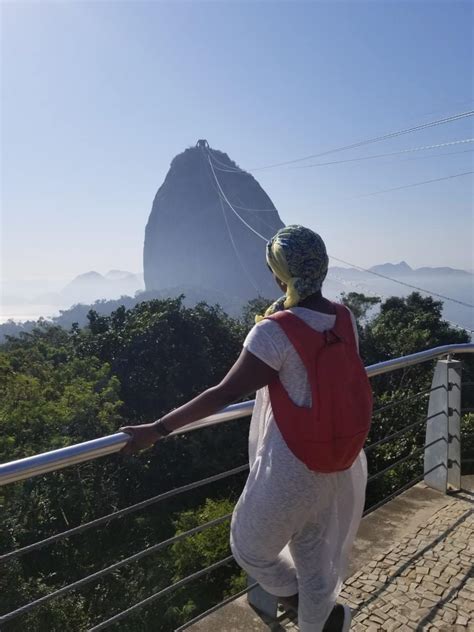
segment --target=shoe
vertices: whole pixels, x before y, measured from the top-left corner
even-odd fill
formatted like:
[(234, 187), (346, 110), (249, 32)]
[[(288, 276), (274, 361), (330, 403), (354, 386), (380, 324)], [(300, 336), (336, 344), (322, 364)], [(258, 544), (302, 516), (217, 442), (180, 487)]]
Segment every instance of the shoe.
[(334, 605), (334, 607), (323, 628), (323, 632), (349, 632), (351, 625), (352, 617), (350, 608), (348, 606), (341, 604)]
[(278, 600), (281, 605), (285, 611), (297, 613), (298, 611), (298, 592), (297, 594), (287, 597), (279, 597)]
[(350, 608), (346, 605), (342, 605), (342, 607), (344, 611), (344, 617), (341, 632), (348, 632), (351, 626), (352, 616)]

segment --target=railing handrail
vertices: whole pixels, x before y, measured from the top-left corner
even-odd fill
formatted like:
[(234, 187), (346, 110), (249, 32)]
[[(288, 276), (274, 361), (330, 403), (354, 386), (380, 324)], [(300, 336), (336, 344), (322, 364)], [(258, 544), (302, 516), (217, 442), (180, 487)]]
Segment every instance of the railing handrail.
[[(0, 465), (0, 486), (53, 471), (120, 451), (128, 441), (129, 437), (126, 433), (119, 432), (114, 434), (47, 452), (24, 458)], [(367, 375), (371, 377), (411, 366), (444, 356), (456, 354), (474, 353), (474, 343), (446, 345), (371, 365), (366, 367)], [(254, 400), (231, 405), (218, 413), (188, 425), (173, 434), (178, 434), (218, 424), (250, 415), (254, 405)]]
[(390, 372), (398, 369), (405, 368), (444, 356), (468, 353), (474, 353), (474, 343), (461, 343), (457, 344), (445, 345), (382, 362), (366, 367), (367, 374), (370, 377)]

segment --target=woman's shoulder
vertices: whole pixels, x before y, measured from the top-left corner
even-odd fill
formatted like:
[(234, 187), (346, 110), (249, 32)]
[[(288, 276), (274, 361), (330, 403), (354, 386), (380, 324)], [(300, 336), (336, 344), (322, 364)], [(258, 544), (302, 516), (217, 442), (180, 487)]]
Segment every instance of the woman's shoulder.
[(254, 325), (247, 336), (246, 341), (258, 339), (259, 340), (265, 341), (265, 339), (269, 339), (273, 340), (286, 337), (283, 332), (283, 331), (276, 321), (268, 318), (264, 318), (255, 325)]
[(291, 346), (291, 344), (286, 335), (281, 328), (276, 322), (269, 319), (264, 319), (252, 328), (247, 337), (244, 343), (244, 347), (275, 370), (279, 371), (284, 363)]

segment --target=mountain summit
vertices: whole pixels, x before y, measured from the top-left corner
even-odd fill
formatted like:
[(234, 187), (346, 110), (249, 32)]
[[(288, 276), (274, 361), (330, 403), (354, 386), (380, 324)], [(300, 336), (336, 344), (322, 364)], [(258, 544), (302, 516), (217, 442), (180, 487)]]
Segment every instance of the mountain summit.
[(396, 275), (400, 276), (412, 274), (413, 270), (405, 261), (401, 261), (400, 263), (396, 264), (388, 263), (376, 265), (370, 268), (371, 271), (381, 274), (390, 275)]
[(174, 158), (164, 181), (156, 194), (145, 232), (144, 255), (144, 277), (147, 290), (160, 290), (183, 287), (195, 289), (202, 293), (203, 299), (216, 292), (246, 300), (260, 295), (273, 298), (278, 292), (265, 261), (265, 243), (262, 238), (269, 239), (284, 225), (272, 201), (253, 176), (236, 165), (227, 154), (210, 148), (206, 140), (200, 140), (195, 147), (189, 148)]

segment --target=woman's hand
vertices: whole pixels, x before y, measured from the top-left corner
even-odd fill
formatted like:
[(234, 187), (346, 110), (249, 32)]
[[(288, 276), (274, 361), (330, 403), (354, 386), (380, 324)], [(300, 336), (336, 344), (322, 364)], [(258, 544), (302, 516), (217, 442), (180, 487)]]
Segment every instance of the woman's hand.
[(269, 384), (278, 377), (279, 373), (244, 348), (240, 357), (220, 384), (208, 389), (203, 393), (187, 403), (161, 418), (160, 422), (135, 426), (127, 426), (120, 429), (130, 435), (131, 439), (121, 451), (127, 455), (149, 447), (164, 436), (160, 432), (160, 423), (164, 425), (165, 433), (176, 432), (181, 428), (196, 421), (207, 417), (221, 410), (231, 403)]
[(131, 438), (121, 451), (123, 454), (132, 454), (150, 447), (162, 437), (155, 427), (153, 423), (147, 424), (132, 426), (128, 426), (120, 428), (120, 431), (129, 434)]

